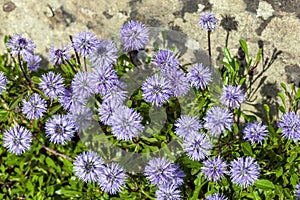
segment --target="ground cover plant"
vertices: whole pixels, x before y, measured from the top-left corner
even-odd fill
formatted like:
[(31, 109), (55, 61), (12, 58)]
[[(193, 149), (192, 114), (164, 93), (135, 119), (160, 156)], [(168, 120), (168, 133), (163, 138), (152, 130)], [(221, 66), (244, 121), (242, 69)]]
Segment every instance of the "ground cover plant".
[(120, 44), (110, 39), (100, 39), (93, 33), (87, 30), (70, 37), (70, 41), (58, 47), (53, 46), (49, 47), (48, 56), (49, 64), (47, 68), (41, 67), (42, 58), (35, 53), (35, 43), (21, 34), (14, 34), (4, 39), (8, 52), (0, 56), (0, 119), (1, 123), (0, 158), (0, 199), (173, 199), (201, 199), (214, 200), (237, 199), (300, 199), (299, 160), (300, 117), (297, 112), (300, 91), (293, 83), (289, 84), (281, 83), (279, 118), (272, 117), (269, 105), (264, 103), (263, 118), (244, 111), (243, 106), (251, 98), (254, 91), (253, 85), (264, 72), (269, 69), (281, 52), (275, 50), (271, 58), (263, 60), (263, 47), (255, 49), (257, 55), (252, 58), (246, 41), (239, 39), (240, 50), (237, 56), (227, 48), (227, 40), (224, 49), (224, 59), (216, 68), (211, 61), (213, 45), (210, 38), (213, 31), (221, 25), (228, 34), (237, 28), (237, 23), (232, 16), (224, 16), (220, 22), (212, 13), (202, 13), (199, 22), (199, 31), (207, 31), (208, 53), (208, 62), (184, 62), (176, 45), (168, 42), (168, 31), (151, 32), (151, 28), (138, 21), (127, 21), (120, 31)]

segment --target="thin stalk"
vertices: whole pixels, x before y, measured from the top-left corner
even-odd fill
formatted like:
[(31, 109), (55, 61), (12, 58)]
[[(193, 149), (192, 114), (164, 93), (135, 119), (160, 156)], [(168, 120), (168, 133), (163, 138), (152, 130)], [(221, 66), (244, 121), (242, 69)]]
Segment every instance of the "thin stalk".
[(84, 57), (84, 69), (86, 73), (87, 71), (86, 58), (84, 55), (83, 59)]
[[(75, 53), (76, 59), (78, 64), (81, 65), (79, 56), (77, 50), (73, 47)], [(72, 47), (73, 45), (73, 39), (71, 35), (69, 35), (70, 41), (71, 39)]]
[(210, 37), (211, 35), (211, 31), (208, 31), (208, 50), (210, 62), (210, 68), (212, 65), (212, 61), (211, 46), (211, 41)]
[(26, 74), (25, 70), (23, 68), (23, 64), (22, 63), (20, 54), (18, 54), (18, 59), (19, 65), (24, 77), (25, 77), (26, 81), (28, 82), (30, 87), (32, 86), (31, 80), (30, 80)]

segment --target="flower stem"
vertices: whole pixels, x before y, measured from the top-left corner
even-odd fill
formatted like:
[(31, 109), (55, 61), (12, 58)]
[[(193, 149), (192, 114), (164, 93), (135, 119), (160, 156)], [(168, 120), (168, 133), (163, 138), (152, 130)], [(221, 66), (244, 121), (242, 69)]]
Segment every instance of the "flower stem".
[(212, 60), (211, 47), (211, 41), (210, 37), (211, 35), (211, 31), (208, 31), (208, 49), (209, 57), (210, 61), (209, 59), (210, 64), (209, 64), (211, 68), (212, 64)]
[(23, 74), (23, 75), (29, 84), (30, 88), (32, 86), (32, 82), (31, 81), (26, 74), (25, 70), (24, 70), (21, 58), (20, 53), (18, 55), (18, 60), (20, 68)]
[[(77, 51), (74, 47), (73, 48), (75, 53), (76, 59), (78, 64), (81, 65), (79, 56)], [(73, 45), (73, 37), (70, 35), (69, 34), (70, 41), (71, 39), (72, 47)]]
[(83, 59), (84, 57), (84, 69), (86, 73), (87, 71), (86, 58), (84, 55)]

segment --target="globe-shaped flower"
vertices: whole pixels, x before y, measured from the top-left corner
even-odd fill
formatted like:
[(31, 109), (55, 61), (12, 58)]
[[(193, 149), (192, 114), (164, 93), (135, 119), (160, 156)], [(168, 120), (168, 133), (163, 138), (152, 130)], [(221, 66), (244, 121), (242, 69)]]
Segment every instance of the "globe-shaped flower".
[(94, 92), (93, 88), (90, 83), (90, 75), (86, 72), (78, 72), (80, 73), (76, 73), (71, 83), (71, 88), (73, 92), (73, 96), (81, 101), (89, 97)]
[(177, 69), (172, 69), (174, 70), (165, 70), (162, 75), (165, 76), (171, 85), (173, 89), (173, 95), (176, 97), (180, 97), (185, 95), (189, 92), (190, 88), (190, 84), (187, 78), (185, 73)]
[(100, 67), (110, 66), (115, 63), (118, 57), (118, 50), (115, 43), (113, 41), (109, 40), (98, 40), (98, 42), (96, 45), (96, 50), (94, 51), (88, 56), (89, 60), (94, 68), (102, 68)]
[(64, 64), (70, 59), (71, 47), (67, 44), (64, 46), (60, 45), (60, 48), (58, 49), (53, 46), (54, 45), (50, 46), (50, 47), (48, 55), (49, 59), (53, 65), (59, 65)]
[(199, 128), (200, 130), (202, 127), (201, 121), (196, 117), (192, 117), (188, 115), (181, 115), (179, 119), (176, 120), (175, 124), (174, 124), (176, 128), (175, 129), (175, 134), (179, 137), (183, 139), (184, 139), (190, 135), (190, 134), (195, 132), (199, 132)]
[(155, 195), (157, 200), (181, 200), (182, 198), (181, 192), (180, 191), (176, 185), (172, 184), (166, 184), (168, 185), (160, 186), (158, 189), (155, 193)]
[(216, 193), (213, 194), (211, 194), (207, 196), (205, 200), (227, 200), (229, 199), (222, 194)]
[(193, 86), (197, 89), (199, 89), (204, 90), (212, 81), (212, 74), (210, 70), (206, 67), (204, 67), (202, 63), (197, 63), (199, 64), (194, 64), (191, 70), (188, 72), (187, 77), (192, 86)]
[(146, 102), (149, 102), (156, 106), (162, 106), (164, 102), (168, 101), (169, 98), (173, 95), (172, 88), (172, 87), (169, 81), (165, 78), (156, 74), (152, 76), (147, 78), (143, 85), (142, 84), (143, 97)]
[(20, 34), (15, 34), (9, 39), (7, 43), (7, 47), (10, 51), (10, 55), (11, 53), (12, 57), (17, 58), (18, 56), (19, 55), (24, 58), (25, 58), (33, 54), (33, 52), (36, 47), (33, 41), (25, 38)]
[(125, 89), (125, 84), (119, 81), (118, 82), (118, 83), (109, 89), (107, 93), (103, 96), (103, 102), (112, 102), (120, 104), (123, 104), (128, 96), (127, 93), (128, 93)]
[(40, 63), (42, 60), (41, 56), (34, 54), (29, 54), (28, 56), (23, 59), (27, 62), (28, 70), (31, 71), (37, 71), (40, 67)]
[(7, 78), (2, 71), (1, 73), (0, 71), (0, 93), (1, 95), (2, 91), (4, 91), (6, 87), (7, 82)]
[(229, 108), (240, 108), (241, 102), (242, 104), (245, 100), (245, 98), (244, 93), (240, 87), (240, 86), (241, 85), (237, 86), (228, 85), (226, 88), (226, 85), (223, 89), (223, 92), (220, 98), (221, 103)]
[(59, 96), (59, 103), (63, 106), (64, 110), (69, 110), (72, 103), (72, 89), (70, 88), (65, 88), (64, 91), (63, 95)]
[(53, 115), (52, 118), (47, 121), (45, 125), (45, 130), (46, 136), (50, 138), (50, 141), (54, 143), (54, 144), (58, 144), (65, 145), (67, 141), (71, 141), (71, 139), (74, 135), (76, 131), (75, 123), (66, 115)]
[(63, 84), (64, 79), (62, 78), (61, 74), (55, 74), (55, 73), (51, 71), (47, 73), (42, 75), (41, 81), (39, 85), (39, 88), (43, 91), (45, 95), (52, 99), (54, 99), (64, 94), (65, 89), (64, 82)]
[(102, 191), (107, 192), (111, 194), (115, 194), (121, 191), (123, 188), (125, 184), (126, 176), (125, 170), (121, 166), (116, 163), (111, 163), (103, 168), (103, 172), (99, 175), (98, 182), (99, 185)]
[(294, 112), (286, 112), (282, 117), (279, 123), (278, 122), (278, 126), (281, 130), (282, 135), (286, 138), (288, 139), (292, 139), (295, 143), (296, 142), (300, 139), (300, 116)]
[(195, 160), (199, 161), (205, 159), (210, 153), (211, 148), (212, 150), (212, 144), (209, 139), (205, 134), (198, 131), (198, 132), (191, 133), (189, 136), (184, 139), (183, 143), (184, 147), (184, 151), (188, 153), (187, 154), (191, 160)]
[(89, 77), (89, 83), (91, 88), (93, 88), (93, 93), (97, 94), (101, 94), (104, 95), (109, 92), (110, 89), (119, 83), (119, 80), (115, 70), (113, 70), (111, 66), (104, 66), (93, 70)]
[(103, 167), (104, 169), (103, 160), (96, 152), (88, 151), (90, 152), (84, 152), (77, 156), (76, 157), (74, 162), (73, 163), (75, 173), (77, 177), (81, 180), (85, 182), (96, 182), (98, 179), (99, 175), (103, 173)]
[(142, 118), (140, 114), (136, 111), (133, 109), (126, 106), (121, 106), (116, 108), (111, 117), (110, 123), (112, 127), (112, 134), (119, 140), (123, 140), (127, 141), (131, 140), (136, 137), (143, 131), (144, 127), (141, 123), (142, 122)]
[(298, 199), (296, 200), (300, 199), (300, 184), (297, 184), (296, 186), (295, 193), (295, 197)]
[(31, 148), (32, 138), (31, 139), (32, 133), (22, 126), (15, 126), (13, 127), (12, 127), (8, 130), (4, 132), (3, 142), (3, 146), (9, 149), (8, 150), (8, 151), (17, 155), (19, 155), (23, 153)]
[(172, 70), (176, 69), (179, 65), (179, 63), (178, 59), (176, 59), (174, 54), (172, 51), (168, 50), (160, 49), (160, 50), (154, 53), (154, 58), (153, 56), (152, 62), (154, 65), (155, 66), (161, 69), (162, 71), (167, 70)]
[(146, 177), (150, 182), (152, 184), (160, 187), (161, 186), (165, 186), (169, 184), (174, 184), (172, 185), (178, 186), (182, 184), (183, 182), (184, 174), (182, 170), (180, 170), (178, 165), (171, 163), (171, 161), (164, 158), (152, 158), (147, 164), (145, 168), (144, 173)]
[(100, 115), (100, 121), (105, 125), (111, 125), (113, 124), (112, 117), (113, 113), (115, 113), (117, 108), (118, 108), (122, 105), (120, 103), (113, 101), (112, 102), (108, 101), (103, 101), (105, 102), (102, 102), (101, 106), (98, 110), (98, 114)]
[(96, 35), (89, 31), (82, 31), (84, 32), (77, 33), (73, 39), (73, 47), (76, 51), (80, 53), (81, 56), (86, 57), (97, 50), (97, 46), (98, 42)]
[(230, 176), (233, 183), (241, 187), (247, 187), (253, 185), (256, 180), (258, 179), (260, 172), (260, 168), (258, 164), (254, 159), (254, 158), (248, 156), (243, 158), (244, 157), (236, 158), (238, 159), (232, 161), (230, 165)]
[(200, 21), (198, 23), (202, 29), (206, 29), (207, 31), (211, 31), (216, 29), (218, 21), (218, 20), (214, 15), (214, 14), (207, 12), (205, 13), (201, 13), (200, 16)]
[(145, 25), (138, 21), (129, 21), (122, 27), (120, 31), (122, 43), (125, 51), (130, 51), (143, 49), (148, 43), (149, 41), (149, 31), (145, 26)]
[(209, 130), (210, 135), (213, 137), (218, 137), (223, 133), (227, 130), (225, 129), (231, 130), (231, 127), (233, 123), (233, 115), (227, 109), (216, 106), (211, 108), (210, 108), (206, 114), (204, 121), (205, 121), (204, 126), (205, 129)]
[(217, 157), (213, 157), (203, 162), (202, 172), (207, 180), (216, 182), (223, 178), (226, 173), (227, 175), (227, 165), (219, 156)]
[(250, 141), (252, 145), (253, 144), (255, 143), (262, 144), (263, 139), (264, 140), (266, 140), (267, 135), (268, 137), (268, 133), (267, 126), (265, 125), (261, 125), (263, 124), (256, 121), (255, 122), (249, 123), (246, 126), (243, 131), (244, 137), (244, 139)]
[(26, 118), (31, 120), (32, 119), (38, 119), (43, 116), (46, 111), (47, 105), (45, 100), (41, 98), (39, 94), (35, 93), (33, 95), (32, 94), (27, 102), (26, 99), (23, 99), (22, 101), (23, 105), (22, 109), (22, 113), (27, 116), (26, 117)]

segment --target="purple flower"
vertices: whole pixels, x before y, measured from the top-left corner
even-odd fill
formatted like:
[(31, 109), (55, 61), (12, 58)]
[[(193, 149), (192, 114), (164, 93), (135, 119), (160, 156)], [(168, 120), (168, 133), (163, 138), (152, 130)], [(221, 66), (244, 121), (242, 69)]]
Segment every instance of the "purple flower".
[(268, 136), (267, 126), (265, 125), (261, 125), (263, 124), (256, 121), (255, 122), (249, 123), (246, 126), (243, 131), (244, 137), (244, 139), (250, 141), (251, 143), (252, 144), (257, 143), (262, 144), (262, 141), (265, 140), (266, 140), (266, 136)]
[(74, 162), (73, 163), (75, 173), (77, 177), (81, 180), (85, 182), (96, 182), (98, 179), (99, 175), (103, 173), (103, 167), (104, 169), (103, 160), (98, 154), (99, 153), (88, 151), (90, 152), (84, 152), (77, 156), (76, 157)]
[(177, 69), (172, 69), (174, 70), (162, 70), (164, 71), (162, 75), (166, 77), (166, 78), (170, 83), (173, 89), (173, 94), (175, 97), (179, 97), (183, 96), (189, 92), (190, 88), (190, 84), (186, 76), (186, 74), (181, 71)]
[(227, 200), (229, 199), (222, 194), (216, 193), (213, 194), (211, 194), (207, 196), (205, 200)]
[(123, 167), (122, 167), (116, 163), (111, 163), (103, 168), (103, 172), (99, 175), (98, 182), (99, 185), (102, 191), (107, 192), (111, 194), (115, 194), (121, 191), (125, 185), (126, 173)]
[(122, 27), (120, 31), (122, 43), (124, 47), (125, 51), (130, 51), (142, 49), (148, 44), (149, 40), (149, 32), (145, 25), (138, 21), (129, 21)]
[(123, 104), (128, 96), (127, 95), (128, 92), (125, 90), (126, 86), (122, 82), (118, 82), (118, 84), (113, 86), (113, 87), (109, 89), (109, 90), (103, 97), (103, 102), (113, 102), (121, 104)]
[(111, 119), (112, 115), (116, 110), (118, 108), (121, 106), (118, 102), (112, 101), (113, 102), (107, 101), (103, 101), (105, 102), (102, 102), (101, 106), (98, 110), (98, 114), (100, 115), (100, 120), (103, 124), (107, 125), (111, 125), (112, 123)]
[(53, 46), (53, 45), (50, 47), (48, 55), (49, 59), (53, 65), (59, 65), (63, 64), (67, 61), (69, 60), (71, 51), (72, 51), (71, 46), (70, 48), (66, 42), (66, 45), (64, 46), (60, 45), (60, 48), (58, 49)]
[(64, 94), (65, 87), (63, 82), (64, 80), (61, 75), (60, 73), (56, 74), (53, 72), (51, 71), (47, 73), (42, 75), (41, 81), (39, 85), (39, 87), (44, 93), (47, 96), (51, 99), (54, 99)]
[(7, 78), (2, 71), (1, 73), (0, 71), (0, 94), (6, 89), (7, 79)]
[(172, 87), (169, 81), (165, 78), (156, 74), (152, 76), (147, 78), (145, 82), (143, 84), (141, 90), (142, 88), (143, 93), (143, 97), (146, 102), (149, 102), (156, 106), (162, 106), (164, 102), (168, 101), (169, 98), (173, 95), (172, 88)]
[(19, 155), (30, 149), (31, 147), (32, 137), (31, 139), (32, 133), (22, 126), (13, 126), (15, 127), (11, 127), (9, 130), (4, 132), (3, 142), (3, 146), (9, 149), (8, 150), (8, 151), (17, 155)]
[(121, 106), (117, 108), (116, 108), (113, 113), (111, 117), (110, 124), (112, 127), (112, 134), (119, 140), (123, 140), (127, 141), (131, 140), (136, 137), (143, 131), (144, 127), (141, 123), (142, 122), (142, 118), (140, 114), (136, 111), (133, 109), (126, 106)]
[(73, 47), (75, 50), (81, 54), (81, 56), (86, 57), (90, 55), (91, 53), (96, 51), (98, 42), (96, 35), (89, 31), (85, 31), (83, 32), (77, 33), (73, 39)]
[(177, 188), (178, 186), (172, 184), (168, 184), (160, 187), (158, 189), (155, 193), (156, 199), (159, 200), (181, 200), (182, 198), (182, 196), (180, 190)]
[(292, 139), (295, 143), (296, 142), (300, 139), (300, 116), (294, 112), (286, 112), (282, 117), (279, 123), (278, 122), (278, 126), (281, 130), (282, 135), (286, 138), (288, 139)]
[(38, 119), (43, 116), (46, 111), (47, 107), (46, 101), (40, 97), (40, 95), (36, 93), (32, 94), (27, 102), (24, 98), (22, 101), (23, 104), (22, 111), (23, 114), (26, 115), (26, 118), (31, 120), (34, 119)]
[(207, 31), (211, 31), (216, 29), (218, 21), (218, 20), (214, 15), (214, 14), (208, 12), (206, 13), (201, 13), (200, 16), (200, 21), (198, 23), (202, 29), (206, 29)]
[(233, 115), (227, 109), (216, 106), (209, 109), (204, 118), (205, 123), (204, 124), (204, 128), (208, 130), (209, 130), (211, 136), (214, 137), (218, 137), (228, 129), (229, 130), (231, 131), (232, 126), (233, 122)]
[(73, 96), (74, 96), (79, 99), (82, 100), (87, 98), (93, 94), (93, 88), (91, 87), (90, 80), (90, 75), (86, 72), (80, 72), (76, 73), (72, 81), (71, 86), (73, 92)]
[(27, 62), (28, 68), (28, 70), (33, 71), (37, 71), (38, 69), (39, 67), (40, 69), (40, 63), (42, 59), (41, 56), (33, 54), (31, 54), (29, 55), (23, 59)]
[(244, 93), (241, 88), (240, 90), (240, 85), (238, 86), (234, 86), (230, 85), (228, 86), (223, 88), (223, 92), (220, 98), (221, 103), (229, 108), (240, 108), (241, 102), (242, 104), (245, 100), (245, 96)]
[(51, 142), (55, 144), (58, 144), (65, 145), (67, 141), (71, 141), (71, 139), (74, 135), (76, 131), (76, 128), (74, 123), (68, 116), (64, 115), (53, 115), (52, 119), (50, 119), (46, 122), (45, 127), (45, 132), (47, 137), (49, 137)]
[(183, 139), (189, 136), (191, 133), (195, 132), (199, 132), (199, 128), (200, 130), (202, 127), (201, 121), (196, 117), (192, 117), (188, 115), (181, 115), (181, 117), (180, 118), (176, 120), (175, 125), (175, 134), (179, 137)]
[(146, 165), (144, 173), (146, 177), (150, 182), (150, 183), (159, 187), (163, 187), (169, 185), (167, 184), (172, 184), (176, 186), (181, 186), (179, 185), (183, 184), (183, 179), (185, 175), (182, 170), (180, 170), (178, 165), (172, 163), (168, 160), (164, 158), (152, 158)]
[(233, 183), (241, 187), (247, 187), (253, 185), (256, 180), (258, 179), (260, 172), (260, 168), (258, 164), (254, 159), (254, 158), (248, 156), (244, 158), (242, 157), (241, 157), (231, 162), (230, 176)]
[(59, 96), (59, 102), (63, 107), (65, 110), (69, 110), (72, 103), (72, 89), (68, 89), (66, 88), (65, 87), (64, 92), (63, 94)]
[(74, 121), (76, 128), (77, 133), (78, 131), (85, 130), (91, 127), (95, 121), (94, 121), (93, 117), (94, 113), (92, 109), (92, 108), (85, 106), (87, 105), (83, 102), (72, 100), (72, 103), (70, 107), (68, 115), (70, 118), (70, 119)]
[(162, 49), (154, 53), (154, 58), (153, 56), (152, 62), (155, 66), (161, 69), (162, 71), (167, 70), (172, 70), (177, 69), (178, 65), (179, 67), (179, 62), (175, 57), (174, 53), (172, 51), (168, 50), (162, 50)]
[(187, 152), (188, 155), (191, 160), (195, 160), (199, 161), (205, 159), (210, 153), (211, 148), (212, 150), (212, 144), (209, 139), (204, 133), (198, 132), (194, 132), (184, 139), (183, 143), (184, 147), (184, 151)]
[(295, 190), (295, 197), (298, 199), (300, 199), (300, 184), (297, 184)]
[(104, 95), (109, 92), (109, 90), (119, 83), (119, 80), (115, 70), (113, 70), (111, 66), (103, 66), (93, 70), (89, 77), (89, 83), (91, 88), (93, 88), (93, 93), (97, 94), (101, 94)]
[(202, 63), (200, 63), (198, 64), (193, 65), (192, 69), (188, 72), (187, 77), (192, 86), (193, 86), (197, 89), (199, 89), (204, 90), (212, 81), (212, 74), (208, 67), (204, 67)]
[(228, 173), (227, 169), (227, 165), (219, 156), (217, 157), (213, 157), (203, 162), (202, 172), (207, 180), (215, 182), (219, 181), (220, 179), (224, 177), (224, 175)]
[(27, 58), (27, 57), (32, 55), (34, 50), (36, 47), (33, 41), (25, 38), (20, 34), (15, 34), (9, 39), (7, 44), (7, 48), (10, 49), (10, 55), (11, 53), (12, 57), (17, 58), (19, 54), (23, 58)]
[(96, 50), (91, 52), (91, 53), (88, 57), (90, 62), (91, 62), (93, 67), (98, 68), (104, 67), (106, 66), (110, 66), (115, 63), (118, 57), (118, 50), (115, 43), (113, 41), (109, 40), (100, 40), (97, 42), (96, 49)]

